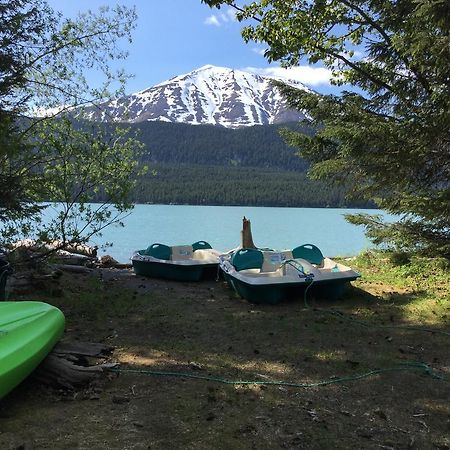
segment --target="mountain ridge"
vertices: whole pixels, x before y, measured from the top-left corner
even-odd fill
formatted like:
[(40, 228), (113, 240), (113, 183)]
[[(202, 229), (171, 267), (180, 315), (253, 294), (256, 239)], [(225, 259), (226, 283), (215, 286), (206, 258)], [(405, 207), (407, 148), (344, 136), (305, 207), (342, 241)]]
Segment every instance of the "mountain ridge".
[(282, 81), (298, 89), (310, 90), (300, 82), (290, 79), (278, 77), (266, 77), (243, 71), (210, 65), (206, 65), (185, 74), (178, 75), (151, 87), (103, 104), (96, 108), (85, 108), (83, 116), (89, 120), (95, 121), (136, 123), (150, 121), (159, 121), (197, 125), (206, 124), (217, 125), (227, 128), (238, 128), (259, 125), (275, 124), (303, 120), (306, 114), (289, 108), (277, 87), (273, 86), (272, 80)]

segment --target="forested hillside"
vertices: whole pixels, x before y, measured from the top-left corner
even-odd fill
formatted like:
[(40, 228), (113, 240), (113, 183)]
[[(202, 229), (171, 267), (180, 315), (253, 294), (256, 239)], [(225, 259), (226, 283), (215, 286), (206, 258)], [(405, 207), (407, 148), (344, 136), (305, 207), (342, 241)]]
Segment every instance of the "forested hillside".
[(123, 124), (146, 146), (140, 161), (148, 165), (149, 171), (140, 181), (134, 193), (133, 201), (140, 203), (232, 205), (316, 207), (372, 206), (367, 203), (346, 201), (343, 190), (329, 186), (324, 182), (311, 181), (306, 177), (307, 163), (297, 155), (295, 149), (286, 145), (279, 134), (279, 128), (286, 127), (296, 130), (312, 131), (296, 123), (277, 125), (258, 126), (234, 129), (208, 125), (195, 125), (161, 122), (145, 122), (136, 124)]
[(306, 162), (297, 156), (295, 149), (286, 145), (278, 132), (280, 128), (287, 126), (292, 129), (298, 130), (307, 128), (294, 123), (279, 125), (256, 126), (237, 129), (228, 129), (220, 126), (204, 125), (192, 125), (176, 123), (156, 122), (146, 122), (137, 124), (126, 124), (146, 146), (144, 159), (148, 162), (178, 163), (206, 165), (253, 167), (275, 168), (296, 171), (304, 171), (308, 168)]
[(156, 164), (152, 166), (154, 173), (146, 176), (140, 183), (135, 193), (135, 201), (139, 203), (178, 204), (229, 205), (262, 206), (303, 207), (366, 207), (371, 205), (356, 202), (350, 203), (344, 199), (343, 192), (335, 188), (331, 188), (324, 183), (309, 180), (304, 172), (297, 172), (275, 169), (244, 167), (233, 167), (188, 165)]

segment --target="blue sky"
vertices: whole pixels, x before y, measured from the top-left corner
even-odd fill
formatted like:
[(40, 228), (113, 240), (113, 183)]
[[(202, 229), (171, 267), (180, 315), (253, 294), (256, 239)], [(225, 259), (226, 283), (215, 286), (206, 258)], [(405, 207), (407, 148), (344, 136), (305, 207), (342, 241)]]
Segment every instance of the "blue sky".
[[(280, 75), (280, 69), (277, 64), (269, 65), (262, 55), (264, 46), (253, 43), (245, 44), (240, 34), (242, 25), (235, 20), (232, 8), (211, 9), (199, 0), (120, 0), (120, 4), (136, 7), (138, 18), (137, 27), (133, 35), (133, 42), (130, 46), (123, 44), (129, 51), (129, 57), (122, 65), (135, 76), (127, 84), (126, 93), (132, 93), (146, 88), (178, 75), (208, 64), (236, 69), (249, 70), (265, 75)], [(297, 79), (317, 91), (325, 93), (336, 90), (329, 87), (328, 78), (330, 73), (325, 69), (316, 67), (302, 66), (291, 71), (289, 76)], [(114, 5), (119, 2), (106, 0), (47, 0), (54, 9), (61, 11), (66, 16), (73, 17), (80, 11), (95, 10), (102, 5)]]

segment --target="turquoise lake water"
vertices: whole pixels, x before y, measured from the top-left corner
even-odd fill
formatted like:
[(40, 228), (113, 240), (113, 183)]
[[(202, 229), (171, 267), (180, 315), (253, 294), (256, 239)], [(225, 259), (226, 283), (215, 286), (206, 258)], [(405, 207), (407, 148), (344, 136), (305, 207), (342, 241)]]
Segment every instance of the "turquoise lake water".
[(134, 250), (145, 248), (156, 242), (171, 245), (191, 244), (198, 240), (207, 240), (215, 249), (227, 251), (240, 245), (240, 233), (244, 216), (251, 220), (253, 239), (257, 246), (278, 249), (290, 249), (302, 244), (311, 243), (317, 245), (326, 256), (347, 256), (354, 255), (371, 246), (364, 235), (362, 227), (357, 227), (346, 222), (344, 218), (344, 213), (367, 212), (372, 214), (381, 212), (376, 210), (366, 210), (323, 208), (285, 208), (251, 207), (196, 206), (178, 205), (136, 205), (130, 216), (124, 220), (125, 227), (109, 227), (104, 230), (102, 237), (93, 239), (91, 243), (100, 246), (107, 242), (112, 242), (114, 246), (99, 251), (99, 256), (109, 254), (121, 262), (128, 262)]

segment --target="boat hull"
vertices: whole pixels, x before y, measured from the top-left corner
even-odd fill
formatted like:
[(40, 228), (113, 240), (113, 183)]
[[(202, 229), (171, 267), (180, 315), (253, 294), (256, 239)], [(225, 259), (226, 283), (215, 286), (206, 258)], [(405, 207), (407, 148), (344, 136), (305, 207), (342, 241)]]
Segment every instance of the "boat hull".
[(4, 397), (30, 374), (39, 364), (51, 350), (63, 334), (65, 321), (63, 313), (57, 308), (42, 302), (35, 302), (25, 301), (23, 302), (0, 302), (0, 398)]
[(350, 282), (358, 277), (350, 277), (347, 279), (342, 278), (338, 280), (326, 281), (305, 281), (294, 284), (295, 283), (254, 284), (248, 283), (241, 279), (236, 278), (232, 275), (222, 271), (223, 276), (228, 285), (242, 298), (252, 303), (259, 304), (277, 304), (281, 302), (303, 298), (308, 288), (308, 294), (313, 294), (317, 297), (330, 300), (337, 300), (343, 295)]
[(198, 281), (206, 279), (214, 279), (217, 275), (218, 267), (218, 263), (204, 264), (177, 264), (166, 261), (158, 262), (132, 259), (133, 269), (136, 275), (179, 281)]
[(348, 267), (329, 258), (321, 257), (320, 264), (313, 263), (303, 258), (288, 258), (294, 252), (252, 249), (240, 249), (234, 254), (220, 257), (220, 267), (224, 278), (239, 296), (253, 303), (266, 304), (276, 304), (286, 300), (302, 298), (306, 292), (320, 298), (331, 300), (336, 300), (342, 296), (349, 282), (356, 280), (361, 275)]

